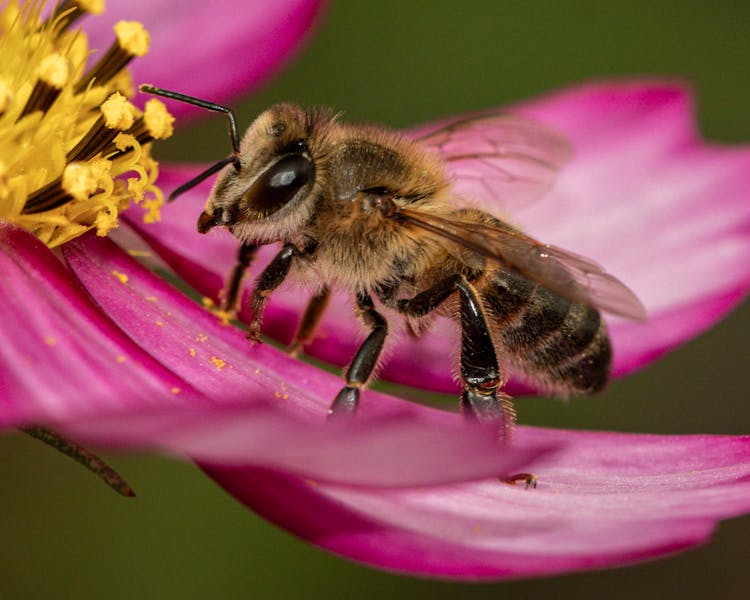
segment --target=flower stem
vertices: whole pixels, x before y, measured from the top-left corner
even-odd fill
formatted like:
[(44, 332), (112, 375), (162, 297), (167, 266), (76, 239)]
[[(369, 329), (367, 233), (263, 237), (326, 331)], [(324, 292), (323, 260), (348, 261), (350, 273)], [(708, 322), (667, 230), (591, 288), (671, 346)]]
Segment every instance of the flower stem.
[(20, 429), (25, 433), (47, 444), (82, 465), (101, 479), (112, 489), (123, 496), (134, 497), (135, 493), (123, 478), (110, 466), (92, 452), (72, 441), (68, 440), (51, 430), (37, 426)]

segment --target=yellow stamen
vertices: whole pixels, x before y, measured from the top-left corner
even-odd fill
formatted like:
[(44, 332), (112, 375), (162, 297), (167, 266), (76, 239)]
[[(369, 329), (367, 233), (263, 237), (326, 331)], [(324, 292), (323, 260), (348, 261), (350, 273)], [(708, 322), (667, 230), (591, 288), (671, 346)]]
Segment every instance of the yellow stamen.
[(75, 88), (76, 93), (80, 93), (92, 83), (99, 86), (106, 84), (128, 64), (133, 58), (143, 56), (148, 52), (149, 42), (148, 34), (140, 23), (132, 21), (120, 21), (114, 27), (116, 38), (115, 42), (96, 65), (82, 78)]
[(120, 21), (114, 27), (119, 46), (125, 51), (135, 57), (139, 57), (144, 55), (148, 52), (150, 40), (147, 32), (139, 22), (133, 21)]
[(100, 106), (101, 116), (73, 149), (68, 152), (67, 157), (69, 161), (90, 159), (102, 152), (107, 153), (112, 152), (109, 148), (114, 140), (120, 132), (132, 127), (138, 110), (130, 103), (119, 92), (115, 92)]
[(69, 27), (82, 16), (87, 13), (95, 15), (101, 14), (104, 10), (104, 0), (65, 0), (57, 6), (48, 20), (47, 23), (59, 22), (64, 28)]
[(70, 65), (67, 58), (57, 53), (53, 53), (42, 60), (39, 69), (39, 79), (50, 86), (60, 89), (67, 83), (70, 77)]
[(114, 129), (125, 130), (131, 127), (136, 117), (136, 108), (121, 94), (117, 91), (107, 99), (101, 106), (101, 112), (105, 119), (106, 127)]
[(101, 186), (103, 178), (109, 172), (109, 163), (100, 163), (91, 164), (77, 163), (71, 163), (66, 166), (62, 179), (62, 188), (76, 200), (86, 200), (96, 192)]
[(66, 58), (57, 53), (53, 53), (41, 60), (38, 70), (38, 79), (19, 118), (19, 119), (38, 110), (45, 113), (57, 99), (63, 88), (70, 78), (70, 65)]
[(19, 5), (19, 0), (8, 0), (0, 5), (0, 121), (0, 220), (13, 222), (29, 230), (52, 248), (92, 229), (104, 236), (117, 225), (119, 212), (135, 200), (146, 209), (145, 221), (158, 221), (162, 195), (155, 183), (159, 167), (150, 154), (150, 142), (170, 136), (173, 120), (159, 101), (149, 101), (143, 114), (128, 101), (132, 88), (125, 64), (148, 51), (148, 35), (139, 23), (121, 22), (115, 26), (117, 42), (90, 70), (85, 69), (91, 55), (85, 33), (66, 29), (81, 14), (102, 12), (102, 0), (64, 0), (43, 23), (40, 17), (43, 2), (33, 1)]
[(84, 10), (89, 13), (94, 15), (98, 15), (104, 12), (105, 8), (105, 4), (104, 0), (77, 0), (76, 3)]

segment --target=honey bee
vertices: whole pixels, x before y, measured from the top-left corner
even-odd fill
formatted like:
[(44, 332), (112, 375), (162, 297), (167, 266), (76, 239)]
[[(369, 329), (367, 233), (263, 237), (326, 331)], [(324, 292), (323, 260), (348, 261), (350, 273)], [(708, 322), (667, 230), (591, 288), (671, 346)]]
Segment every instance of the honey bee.
[(472, 199), (499, 202), (542, 194), (569, 155), (568, 143), (555, 131), (523, 117), (495, 112), (449, 121), (411, 138), (378, 126), (346, 124), (330, 111), (279, 103), (259, 115), (240, 140), (231, 109), (176, 93), (143, 85), (142, 90), (223, 112), (229, 117), (233, 153), (171, 194), (173, 198), (216, 172), (220, 172), (196, 227), (201, 234), (221, 225), (242, 242), (238, 261), (224, 295), (224, 308), (236, 305), (242, 277), (259, 245), (282, 243), (281, 249), (257, 278), (251, 297), (250, 340), (258, 341), (264, 307), (270, 294), (290, 275), (317, 289), (303, 314), (292, 348), (297, 350), (312, 337), (333, 287), (352, 293), (360, 319), (370, 331), (346, 370), (344, 386), (331, 404), (330, 415), (353, 414), (378, 362), (390, 325), (375, 302), (406, 319), (411, 335), (419, 336), (437, 315), (454, 320), (461, 329), (460, 376), (463, 386), (460, 403), (464, 413), (483, 422), (500, 422), (508, 432), (516, 416), (509, 397), (501, 391), (504, 379), (499, 357), (551, 392), (563, 395), (595, 393), (604, 387), (610, 375), (611, 346), (600, 310), (633, 319), (645, 319), (645, 308), (628, 288), (592, 260), (533, 239), (506, 222), (471, 205)]

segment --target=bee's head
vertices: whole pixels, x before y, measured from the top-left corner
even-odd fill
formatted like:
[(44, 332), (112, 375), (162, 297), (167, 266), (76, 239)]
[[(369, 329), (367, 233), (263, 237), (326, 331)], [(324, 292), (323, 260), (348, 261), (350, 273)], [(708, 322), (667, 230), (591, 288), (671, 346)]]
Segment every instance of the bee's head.
[(249, 128), (241, 142), (239, 161), (223, 168), (213, 188), (204, 211), (198, 221), (198, 230), (203, 233), (218, 225), (228, 227), (233, 234), (244, 241), (265, 242), (283, 238), (285, 234), (303, 226), (310, 216), (317, 183), (325, 169), (322, 149), (331, 116), (318, 110), (309, 111), (290, 104), (278, 104), (263, 112)]

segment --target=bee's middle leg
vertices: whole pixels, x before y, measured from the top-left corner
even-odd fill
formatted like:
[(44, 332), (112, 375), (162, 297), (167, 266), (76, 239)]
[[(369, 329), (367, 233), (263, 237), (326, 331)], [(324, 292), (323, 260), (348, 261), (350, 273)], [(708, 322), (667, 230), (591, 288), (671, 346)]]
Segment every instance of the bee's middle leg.
[(502, 423), (504, 431), (504, 439), (509, 439), (515, 419), (515, 414), (510, 397), (499, 391), (502, 380), (495, 348), (482, 304), (475, 289), (463, 275), (453, 275), (411, 298), (398, 301), (397, 308), (401, 313), (416, 317), (421, 317), (434, 310), (455, 291), (459, 292), (461, 323), (461, 372), (464, 388), (461, 399), (461, 407), (466, 415), (484, 422)]
[(338, 393), (329, 410), (329, 418), (356, 412), (360, 397), (360, 389), (365, 386), (373, 371), (380, 356), (388, 330), (388, 324), (384, 317), (375, 310), (372, 299), (369, 294), (357, 294), (357, 305), (364, 323), (371, 328), (371, 332), (361, 345), (346, 372), (346, 386)]

